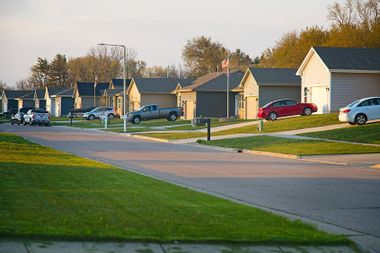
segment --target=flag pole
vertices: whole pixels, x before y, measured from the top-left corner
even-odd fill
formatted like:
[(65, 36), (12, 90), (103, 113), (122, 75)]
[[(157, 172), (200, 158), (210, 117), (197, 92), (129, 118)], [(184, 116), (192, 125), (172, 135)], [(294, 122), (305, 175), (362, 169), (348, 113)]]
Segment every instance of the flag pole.
[(228, 64), (227, 67), (227, 71), (226, 75), (227, 81), (226, 85), (227, 90), (226, 95), (227, 93), (227, 109), (226, 107), (227, 111), (226, 109), (227, 113), (227, 120), (229, 117), (229, 56), (227, 56), (227, 60)]

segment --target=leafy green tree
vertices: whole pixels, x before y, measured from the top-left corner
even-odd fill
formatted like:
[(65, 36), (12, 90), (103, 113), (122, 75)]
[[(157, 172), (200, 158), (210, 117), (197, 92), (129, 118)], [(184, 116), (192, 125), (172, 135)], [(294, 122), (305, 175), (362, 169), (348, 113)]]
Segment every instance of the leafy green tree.
[(46, 58), (38, 57), (37, 59), (37, 63), (31, 67), (31, 76), (28, 81), (32, 84), (33, 88), (42, 88), (49, 85), (49, 81), (50, 65), (47, 59)]
[(68, 68), (66, 56), (61, 54), (57, 54), (50, 64), (49, 80), (49, 84), (50, 86), (63, 87), (69, 87), (70, 85), (68, 72)]

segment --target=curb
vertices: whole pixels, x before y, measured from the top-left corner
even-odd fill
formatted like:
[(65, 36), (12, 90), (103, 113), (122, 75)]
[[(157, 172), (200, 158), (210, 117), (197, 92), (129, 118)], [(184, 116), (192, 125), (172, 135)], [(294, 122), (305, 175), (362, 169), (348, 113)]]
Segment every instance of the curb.
[(151, 137), (140, 135), (128, 134), (130, 135), (126, 135), (132, 137), (137, 138), (153, 141), (166, 143), (170, 143), (170, 140), (164, 139), (159, 138)]

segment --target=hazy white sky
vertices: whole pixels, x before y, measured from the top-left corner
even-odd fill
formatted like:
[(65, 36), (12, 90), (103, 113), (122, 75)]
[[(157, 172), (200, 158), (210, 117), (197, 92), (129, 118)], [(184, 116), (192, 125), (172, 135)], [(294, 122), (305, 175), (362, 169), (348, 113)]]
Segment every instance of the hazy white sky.
[(137, 50), (139, 58), (146, 61), (148, 65), (160, 65), (177, 64), (182, 62), (181, 51), (187, 39), (202, 35), (210, 36), (230, 49), (240, 48), (252, 57), (260, 55), (264, 49), (273, 45), (275, 41), (281, 37), (283, 33), (314, 25), (322, 25), (326, 28), (329, 24), (326, 18), (326, 8), (334, 0), (284, 0), (235, 0), (231, 1), (221, 0), (192, 0), (188, 1), (174, 0), (23, 0), (0, 0), (0, 79), (13, 86), (20, 79), (27, 78), (30, 72), (30, 68), (36, 61), (37, 57), (46, 57), (51, 60), (57, 53), (64, 54), (68, 57), (76, 57), (85, 55), (90, 48), (101, 42), (124, 44)]

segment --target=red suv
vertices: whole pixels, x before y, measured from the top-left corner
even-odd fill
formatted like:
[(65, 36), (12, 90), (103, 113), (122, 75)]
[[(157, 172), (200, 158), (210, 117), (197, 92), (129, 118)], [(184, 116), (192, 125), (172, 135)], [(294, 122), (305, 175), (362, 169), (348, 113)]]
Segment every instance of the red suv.
[(287, 99), (279, 99), (281, 100), (276, 100), (269, 103), (264, 106), (258, 110), (258, 118), (270, 120), (275, 120), (279, 117), (285, 116), (300, 115), (306, 115), (306, 116), (310, 115), (318, 110), (316, 105), (312, 103), (299, 103), (293, 100)]

